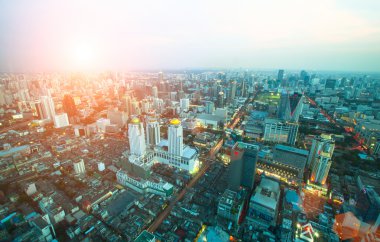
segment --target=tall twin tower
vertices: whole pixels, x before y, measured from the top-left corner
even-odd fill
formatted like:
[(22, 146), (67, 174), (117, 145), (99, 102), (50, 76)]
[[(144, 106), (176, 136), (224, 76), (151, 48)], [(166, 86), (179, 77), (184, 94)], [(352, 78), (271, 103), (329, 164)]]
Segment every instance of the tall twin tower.
[[(128, 126), (128, 134), (130, 149), (130, 154), (138, 156), (143, 156), (146, 151), (146, 145), (153, 147), (160, 143), (160, 126), (158, 122), (155, 118), (148, 118), (146, 122), (146, 141), (145, 139), (145, 135), (143, 123), (137, 117), (133, 117)], [(168, 149), (169, 153), (179, 156), (183, 156), (183, 129), (180, 120), (176, 119), (172, 119), (169, 124), (168, 131), (168, 136), (169, 142)]]

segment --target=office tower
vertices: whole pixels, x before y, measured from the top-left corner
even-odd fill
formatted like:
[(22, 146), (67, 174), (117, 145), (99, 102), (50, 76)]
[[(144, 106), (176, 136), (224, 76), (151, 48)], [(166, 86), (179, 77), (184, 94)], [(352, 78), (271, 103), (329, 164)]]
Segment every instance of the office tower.
[(158, 98), (158, 90), (157, 86), (153, 86), (152, 89), (152, 95), (154, 98)]
[(60, 113), (62, 114), (58, 114), (54, 116), (54, 124), (55, 128), (60, 128), (69, 126), (69, 121), (67, 113)]
[(298, 122), (300, 114), (302, 113), (303, 106), (303, 102), (304, 98), (302, 94), (296, 93), (290, 94), (287, 92), (283, 92), (281, 93), (280, 102), (278, 108), (278, 118), (285, 120), (285, 121)]
[(311, 182), (323, 185), (325, 184), (328, 174), (332, 161), (332, 156), (334, 151), (335, 143), (331, 135), (322, 134), (321, 136), (317, 136), (313, 141), (308, 160), (308, 164), (311, 170), (311, 179), (310, 177)]
[(205, 106), (205, 112), (208, 114), (213, 114), (214, 110), (215, 112), (215, 107), (214, 102), (208, 101), (206, 101)]
[(34, 106), (35, 114), (36, 116), (37, 114), (38, 119), (42, 119), (44, 118), (42, 106), (41, 101), (38, 100), (34, 102), (33, 101), (32, 106)]
[(253, 189), (255, 177), (256, 169), (256, 165), (258, 157), (259, 147), (256, 145), (249, 144), (241, 142), (237, 142), (234, 146), (231, 151), (231, 161), (229, 169), (229, 189), (236, 191), (242, 186), (249, 189)]
[(169, 144), (168, 150), (170, 154), (181, 156), (183, 155), (183, 129), (181, 123), (181, 121), (177, 119), (172, 119), (170, 122), (168, 130), (168, 134)]
[(285, 70), (281, 69), (278, 71), (278, 75), (277, 79), (281, 84), (284, 79), (284, 71)]
[(230, 84), (231, 88), (230, 86), (230, 96), (229, 100), (232, 101), (235, 99), (236, 93), (237, 83), (236, 81), (232, 81)]
[(304, 85), (306, 86), (309, 85), (310, 79), (310, 75), (304, 70), (303, 69), (300, 73), (300, 79), (304, 81)]
[(276, 143), (286, 143), (292, 145), (294, 145), (297, 139), (299, 124), (295, 123), (284, 122), (278, 119), (265, 118), (265, 122), (264, 131), (264, 135), (263, 140)]
[(219, 108), (223, 108), (224, 106), (224, 94), (223, 92), (219, 92), (217, 99), (217, 105)]
[(127, 113), (127, 115), (131, 115), (133, 110), (132, 104), (132, 100), (131, 96), (127, 95), (126, 97), (125, 95), (125, 109)]
[(154, 146), (156, 146), (160, 141), (160, 126), (158, 122), (155, 118), (148, 118), (146, 125), (146, 131), (147, 141), (147, 145)]
[(241, 91), (241, 95), (242, 97), (246, 97), (247, 95), (247, 84), (245, 80), (242, 81)]
[(75, 173), (78, 174), (84, 174), (85, 172), (85, 168), (84, 161), (85, 160), (81, 159), (77, 162), (74, 162), (73, 166), (74, 168)]
[(77, 115), (77, 111), (75, 103), (73, 97), (71, 95), (65, 94), (63, 98), (62, 105), (64, 110), (66, 114), (67, 112), (68, 117), (71, 118)]
[(54, 103), (52, 97), (48, 96), (41, 96), (41, 102), (43, 114), (43, 118), (45, 119), (49, 119), (52, 121), (53, 121), (55, 114), (55, 108)]
[(188, 111), (189, 109), (190, 102), (188, 98), (184, 98), (186, 99), (180, 99), (180, 107), (182, 111)]
[(131, 119), (131, 121), (128, 126), (128, 134), (130, 149), (130, 153), (134, 155), (139, 156), (144, 155), (146, 150), (145, 138), (143, 125), (137, 117), (135, 117)]
[(185, 98), (185, 94), (183, 90), (183, 84), (181, 80), (180, 82), (180, 90), (178, 92), (178, 99), (182, 99)]

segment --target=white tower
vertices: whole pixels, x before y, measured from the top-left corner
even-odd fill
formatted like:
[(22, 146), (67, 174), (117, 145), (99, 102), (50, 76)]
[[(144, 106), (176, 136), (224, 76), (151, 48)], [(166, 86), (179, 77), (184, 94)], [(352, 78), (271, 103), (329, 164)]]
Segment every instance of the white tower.
[(185, 111), (189, 110), (189, 108), (190, 102), (188, 98), (182, 98), (184, 99), (180, 99), (180, 105), (181, 111)]
[(170, 122), (168, 130), (168, 134), (169, 144), (168, 150), (170, 154), (174, 154), (180, 156), (184, 155), (183, 154), (183, 129), (181, 123), (181, 121), (177, 119), (172, 119)]
[(316, 138), (313, 142), (312, 148), (310, 153), (311, 159), (310, 158), (311, 177), (311, 181), (318, 184), (325, 185), (329, 171), (332, 161), (331, 159), (332, 157), (335, 145), (334, 141), (330, 135), (321, 134), (321, 136)]
[(156, 146), (160, 141), (160, 128), (159, 124), (157, 120), (153, 118), (151, 118), (147, 120), (146, 127), (147, 145)]
[(49, 119), (52, 121), (54, 120), (55, 114), (55, 108), (54, 103), (52, 97), (48, 96), (41, 96), (41, 102), (43, 114), (43, 118), (45, 119)]
[(132, 119), (128, 126), (128, 134), (130, 149), (130, 153), (134, 155), (139, 156), (144, 155), (146, 150), (145, 138), (143, 125), (137, 117), (133, 118)]

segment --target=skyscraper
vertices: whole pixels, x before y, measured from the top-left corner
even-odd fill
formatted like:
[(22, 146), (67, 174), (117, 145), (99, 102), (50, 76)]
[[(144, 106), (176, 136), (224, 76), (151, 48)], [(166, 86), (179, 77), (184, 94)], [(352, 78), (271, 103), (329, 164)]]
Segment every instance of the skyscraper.
[(233, 101), (235, 99), (236, 93), (237, 83), (236, 81), (232, 81), (230, 84), (231, 88), (230, 86), (230, 101)]
[(183, 129), (181, 123), (181, 121), (177, 119), (172, 119), (170, 122), (168, 130), (168, 134), (169, 144), (168, 150), (170, 154), (181, 156), (183, 155)]
[(249, 189), (253, 189), (255, 177), (256, 169), (256, 165), (258, 157), (259, 147), (256, 145), (249, 144), (241, 142), (237, 142), (234, 146), (231, 151), (231, 161), (229, 169), (229, 174), (230, 180), (229, 188), (232, 190), (237, 191), (241, 185)]
[(278, 71), (278, 75), (277, 80), (280, 84), (281, 82), (281, 84), (283, 87), (285, 83), (284, 82), (284, 71), (285, 70), (281, 69)]
[(294, 122), (298, 122), (300, 114), (302, 113), (303, 106), (303, 102), (304, 98), (302, 94), (298, 93), (289, 94), (288, 92), (283, 92), (281, 93), (280, 102), (278, 108), (278, 118), (282, 119), (282, 120)]
[(128, 126), (128, 133), (130, 149), (130, 153), (137, 156), (140, 156), (145, 154), (146, 148), (145, 138), (143, 125), (137, 117), (135, 117), (131, 119), (131, 121)]
[(328, 174), (332, 161), (331, 159), (334, 151), (335, 143), (331, 136), (332, 135), (323, 134), (320, 136), (316, 137), (313, 141), (312, 145), (308, 159), (308, 165), (311, 170), (311, 175), (310, 180), (315, 183), (324, 185), (326, 181)]
[(157, 86), (153, 86), (152, 89), (152, 94), (154, 98), (158, 98), (158, 90)]
[(219, 92), (217, 99), (217, 105), (219, 108), (223, 108), (224, 106), (224, 94), (223, 92)]
[(182, 98), (184, 99), (180, 99), (180, 107), (182, 111), (188, 111), (189, 109), (190, 102), (188, 98)]
[(55, 114), (55, 109), (54, 102), (51, 96), (41, 96), (40, 100), (41, 100), (42, 109), (43, 113), (43, 118), (45, 119), (49, 119), (52, 121), (53, 121)]
[(160, 127), (158, 121), (154, 118), (148, 118), (147, 122), (146, 123), (146, 131), (147, 145), (154, 146), (156, 146), (160, 141)]
[(74, 100), (72, 96), (68, 94), (65, 94), (63, 98), (62, 105), (64, 110), (66, 114), (67, 112), (68, 117), (71, 118), (77, 115), (77, 111), (76, 106)]

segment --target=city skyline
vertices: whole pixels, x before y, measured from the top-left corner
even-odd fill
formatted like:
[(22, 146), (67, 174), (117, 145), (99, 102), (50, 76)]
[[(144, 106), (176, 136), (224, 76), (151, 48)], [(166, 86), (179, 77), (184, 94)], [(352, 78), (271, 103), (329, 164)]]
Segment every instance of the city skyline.
[(7, 72), (91, 71), (98, 70), (126, 71), (131, 70), (154, 69), (234, 68), (295, 69), (377, 72), (380, 68), (380, 26), (380, 18), (376, 14), (380, 6), (379, 1), (365, 1), (365, 4), (352, 1), (322, 1), (305, 3), (301, 1), (268, 1), (264, 2), (252, 1), (244, 1), (237, 3), (218, 1), (182, 3), (168, 1), (157, 3), (116, 1), (111, 4), (107, 2), (71, 1), (59, 2), (42, 0), (33, 2), (23, 1), (0, 1), (0, 22), (2, 26), (0, 41), (0, 71)]

